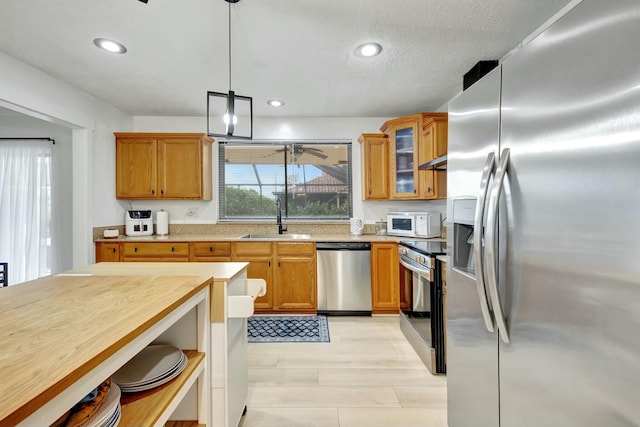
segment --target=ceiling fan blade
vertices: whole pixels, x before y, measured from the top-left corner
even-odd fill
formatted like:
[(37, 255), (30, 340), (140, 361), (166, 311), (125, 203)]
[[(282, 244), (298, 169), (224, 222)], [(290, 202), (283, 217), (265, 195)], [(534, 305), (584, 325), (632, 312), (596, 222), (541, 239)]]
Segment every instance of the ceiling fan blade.
[(287, 149), (284, 148), (282, 149), (280, 149), (276, 150), (272, 153), (262, 156), (263, 158), (272, 156), (277, 154), (282, 153)]
[(325, 152), (321, 149), (309, 147), (306, 147), (300, 146), (300, 152), (303, 153), (307, 153), (322, 159), (326, 159), (328, 156), (323, 153)]
[(315, 156), (321, 159), (325, 159), (329, 157), (321, 152), (323, 151), (319, 150), (315, 151), (308, 150), (304, 152), (306, 152), (311, 155)]

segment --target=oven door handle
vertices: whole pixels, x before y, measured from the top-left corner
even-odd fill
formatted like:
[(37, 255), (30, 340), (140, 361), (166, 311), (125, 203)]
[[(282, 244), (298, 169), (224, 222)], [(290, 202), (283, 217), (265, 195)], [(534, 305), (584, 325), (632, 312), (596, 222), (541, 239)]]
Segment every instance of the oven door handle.
[(473, 248), (476, 277), (476, 286), (482, 314), (486, 328), (490, 332), (494, 333), (494, 321), (491, 310), (488, 292), (485, 281), (485, 276), (483, 258), (483, 222), (488, 189), (491, 176), (495, 169), (495, 154), (491, 151), (487, 157), (481, 180), (480, 190), (478, 196), (476, 206), (474, 222), (474, 229)]
[(496, 321), (502, 342), (509, 344), (510, 340), (507, 323), (501, 303), (498, 289), (496, 265), (496, 260), (498, 211), (500, 196), (504, 186), (504, 180), (509, 166), (510, 152), (509, 148), (505, 148), (501, 154), (499, 167), (496, 172), (493, 188), (491, 190), (488, 206), (488, 213), (486, 229), (486, 255), (488, 287), (491, 298)]
[(430, 282), (433, 281), (432, 274), (432, 270), (428, 268), (422, 269), (403, 261), (401, 257), (399, 261), (402, 266), (403, 266), (409, 270), (417, 273), (426, 275), (429, 279)]

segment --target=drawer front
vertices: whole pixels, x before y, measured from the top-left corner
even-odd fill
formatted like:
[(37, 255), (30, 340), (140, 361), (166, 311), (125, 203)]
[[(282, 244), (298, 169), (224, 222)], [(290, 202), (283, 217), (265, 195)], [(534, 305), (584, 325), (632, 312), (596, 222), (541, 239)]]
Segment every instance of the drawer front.
[(192, 254), (199, 257), (202, 256), (215, 256), (213, 257), (225, 256), (227, 257), (231, 255), (231, 246), (230, 242), (199, 242), (195, 243), (191, 243)]
[(269, 257), (273, 254), (271, 242), (233, 242), (232, 247), (233, 257), (254, 256), (264, 256)]
[(169, 257), (174, 256), (178, 257), (182, 256), (187, 257), (189, 254), (189, 243), (123, 243), (124, 250), (123, 252), (125, 257), (138, 256), (156, 256)]
[(119, 243), (107, 243), (97, 242), (96, 245), (96, 262), (120, 262), (120, 252)]
[(278, 256), (309, 257), (313, 257), (315, 253), (315, 244), (311, 242), (277, 242), (276, 245), (276, 252)]
[(189, 262), (188, 258), (180, 257), (168, 257), (170, 256), (164, 257), (158, 256), (156, 257), (124, 257), (122, 262)]

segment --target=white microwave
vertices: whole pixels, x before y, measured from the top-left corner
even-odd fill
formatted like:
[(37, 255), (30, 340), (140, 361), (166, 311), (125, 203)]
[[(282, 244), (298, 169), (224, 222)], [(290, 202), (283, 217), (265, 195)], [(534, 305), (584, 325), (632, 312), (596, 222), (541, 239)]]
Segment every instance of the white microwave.
[(389, 212), (387, 216), (387, 234), (406, 237), (433, 238), (441, 236), (441, 218), (439, 213), (417, 212)]

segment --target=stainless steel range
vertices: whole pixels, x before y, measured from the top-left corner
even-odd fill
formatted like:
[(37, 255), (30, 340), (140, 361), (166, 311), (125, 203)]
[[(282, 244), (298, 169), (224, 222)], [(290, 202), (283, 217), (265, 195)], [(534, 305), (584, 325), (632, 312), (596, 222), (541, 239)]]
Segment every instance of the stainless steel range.
[(446, 373), (446, 367), (444, 337), (443, 295), (440, 262), (436, 260), (436, 255), (445, 254), (445, 244), (438, 242), (416, 241), (401, 241), (399, 247), (400, 271), (400, 326), (406, 338), (432, 373)]

